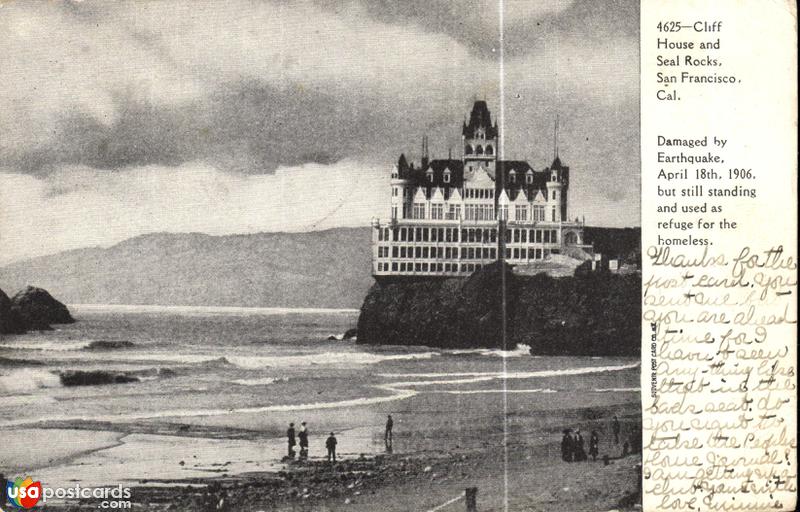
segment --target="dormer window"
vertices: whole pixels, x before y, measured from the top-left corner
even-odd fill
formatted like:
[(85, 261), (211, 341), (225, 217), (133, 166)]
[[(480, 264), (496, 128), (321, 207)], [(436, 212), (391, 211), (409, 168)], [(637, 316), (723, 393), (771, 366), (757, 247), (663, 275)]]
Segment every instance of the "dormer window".
[(533, 175), (532, 171), (528, 171), (528, 172), (526, 175), (526, 183), (528, 184), (532, 184), (533, 182)]
[(451, 174), (449, 170), (447, 170), (444, 172), (443, 179), (444, 183), (450, 183)]
[(551, 181), (557, 181), (558, 177), (557, 171), (555, 170), (553, 170), (551, 174)]
[(512, 170), (509, 175), (509, 178), (511, 184), (516, 183), (516, 172)]

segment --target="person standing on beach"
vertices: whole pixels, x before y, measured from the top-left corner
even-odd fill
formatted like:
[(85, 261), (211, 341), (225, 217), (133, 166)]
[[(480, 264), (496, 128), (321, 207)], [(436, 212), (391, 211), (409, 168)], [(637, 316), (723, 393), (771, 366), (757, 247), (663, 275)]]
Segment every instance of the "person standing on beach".
[(299, 439), (300, 451), (300, 458), (305, 460), (308, 456), (308, 432), (306, 426), (306, 422), (301, 422), (301, 426), (298, 435)]
[(328, 462), (336, 463), (336, 452), (337, 440), (335, 437), (332, 431), (326, 441), (327, 455)]
[(391, 446), (392, 442), (392, 438), (393, 420), (391, 414), (389, 414), (386, 423), (385, 430), (385, 434), (384, 438), (386, 446)]
[(613, 417), (612, 424), (612, 429), (614, 436), (614, 443), (619, 445), (620, 424), (616, 415)]
[(589, 444), (589, 453), (591, 456), (593, 461), (596, 461), (597, 456), (599, 452), (599, 437), (595, 429), (591, 433)]
[(588, 460), (585, 450), (585, 443), (583, 438), (580, 432), (580, 430), (576, 430), (575, 437), (574, 452), (575, 450), (574, 459), (576, 461), (581, 461)]
[(294, 448), (296, 444), (294, 423), (290, 423), (289, 427), (287, 430), (288, 454), (288, 455), (293, 460), (295, 455)]
[(563, 435), (561, 444), (561, 448), (562, 460), (568, 462), (572, 462), (573, 450), (573, 441), (570, 429), (563, 430)]

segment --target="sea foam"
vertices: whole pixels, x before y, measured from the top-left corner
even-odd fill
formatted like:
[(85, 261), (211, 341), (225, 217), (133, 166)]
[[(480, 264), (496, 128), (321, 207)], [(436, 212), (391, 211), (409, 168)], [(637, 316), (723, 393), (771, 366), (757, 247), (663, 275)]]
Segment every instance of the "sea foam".
[(440, 354), (433, 352), (425, 352), (402, 354), (379, 354), (363, 352), (327, 352), (323, 353), (289, 356), (225, 356), (225, 360), (238, 367), (245, 369), (258, 369), (274, 367), (287, 367), (325, 365), (364, 365), (375, 364), (386, 361), (429, 359)]
[(81, 350), (88, 347), (91, 341), (64, 341), (52, 340), (44, 341), (23, 339), (12, 343), (4, 344), (0, 344), (0, 348), (14, 350), (57, 351), (57, 352), (68, 351), (74, 351)]
[(31, 392), (43, 388), (48, 388), (61, 387), (61, 381), (59, 376), (46, 370), (40, 369), (22, 369), (10, 372), (9, 374), (0, 376), (0, 394), (6, 395)]
[(443, 352), (444, 354), (457, 355), (469, 354), (484, 355), (505, 358), (513, 358), (517, 357), (530, 356), (530, 346), (523, 344), (518, 344), (516, 348), (512, 350), (492, 349), (483, 348), (473, 349), (462, 349), (448, 350)]

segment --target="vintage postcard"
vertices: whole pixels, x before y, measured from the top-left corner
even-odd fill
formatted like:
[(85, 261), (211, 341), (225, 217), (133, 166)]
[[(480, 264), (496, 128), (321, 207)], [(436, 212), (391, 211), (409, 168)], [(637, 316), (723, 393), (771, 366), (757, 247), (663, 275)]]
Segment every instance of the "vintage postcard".
[(407, 0), (0, 1), (0, 446), (0, 510), (295, 511), (541, 511), (550, 512), (792, 510), (796, 502), (796, 9), (792, 3), (747, 1)]

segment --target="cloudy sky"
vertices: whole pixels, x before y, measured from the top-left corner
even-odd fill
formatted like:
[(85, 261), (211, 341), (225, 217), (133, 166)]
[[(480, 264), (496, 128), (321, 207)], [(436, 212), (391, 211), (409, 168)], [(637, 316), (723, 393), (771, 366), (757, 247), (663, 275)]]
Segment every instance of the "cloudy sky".
[(429, 135), (432, 157), (446, 157), (450, 147), (458, 154), (461, 123), (475, 99), (486, 99), (495, 117), (503, 94), (505, 157), (527, 160), (538, 169), (552, 161), (554, 118), (560, 115), (560, 158), (571, 167), (571, 215), (584, 215), (590, 225), (627, 226), (639, 224), (639, 1), (504, 0), (502, 17), (503, 81), (500, 77), (501, 18), (498, 0), (320, 0), (298, 1), (267, 0), (108, 2), (2, 1), (0, 10), (0, 263), (85, 246), (106, 246), (142, 233), (195, 231), (213, 234), (306, 230), (369, 224), (371, 217), (388, 213), (388, 173), (401, 152), (418, 161), (421, 136)]

